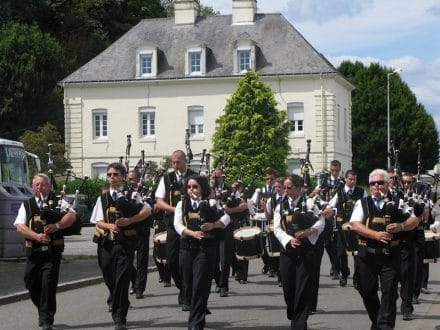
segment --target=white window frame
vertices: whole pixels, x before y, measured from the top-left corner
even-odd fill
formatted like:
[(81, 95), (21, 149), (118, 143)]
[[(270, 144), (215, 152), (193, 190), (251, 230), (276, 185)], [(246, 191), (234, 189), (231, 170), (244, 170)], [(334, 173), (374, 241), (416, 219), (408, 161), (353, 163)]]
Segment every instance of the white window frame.
[[(139, 54), (140, 58), (140, 76), (145, 77), (149, 76), (148, 77), (152, 76), (153, 62), (153, 56), (152, 52), (147, 52), (149, 53), (143, 53)], [(144, 60), (148, 60), (149, 64), (150, 65), (145, 68), (148, 70), (144, 71)]]
[(287, 108), (288, 118), (290, 125), (289, 130), (290, 134), (298, 135), (299, 134), (303, 134), (304, 132), (304, 103), (302, 102), (292, 102), (287, 104)]
[[(256, 44), (253, 40), (247, 39), (244, 39), (235, 41), (233, 60), (233, 73), (239, 75), (245, 74), (249, 70), (256, 71), (256, 49), (255, 44)], [(241, 67), (241, 54), (249, 54), (249, 66)]]
[(348, 115), (347, 108), (344, 108), (344, 141), (347, 142), (348, 130), (348, 119), (347, 121)]
[(91, 164), (91, 168), (92, 178), (97, 178), (106, 180), (107, 179), (106, 175), (107, 171), (107, 166), (110, 164), (103, 162), (96, 162), (98, 163), (93, 163)]
[[(152, 44), (147, 44), (137, 49), (136, 54), (136, 79), (149, 78), (153, 78), (157, 76), (157, 65), (158, 67), (157, 58), (157, 47)], [(143, 66), (142, 59), (148, 56), (149, 58), (151, 55), (151, 72), (143, 72)]]
[[(188, 47), (187, 47), (186, 51), (185, 64), (185, 75), (188, 76), (202, 76), (206, 74), (206, 47), (204, 44), (196, 43), (198, 44), (192, 43), (192, 45)], [(196, 55), (197, 53), (199, 56), (199, 68), (198, 70), (194, 70), (192, 60), (192, 55)]]
[[(140, 133), (141, 138), (155, 138), (156, 128), (156, 109), (153, 107), (144, 107), (139, 109), (139, 113)], [(144, 119), (146, 119), (147, 123), (147, 127), (145, 132), (144, 128)], [(147, 118), (143, 118), (145, 117), (149, 117)]]
[[(92, 120), (93, 134), (93, 138), (96, 140), (107, 140), (108, 138), (108, 113), (106, 109), (96, 109), (92, 110)], [(98, 126), (97, 124), (98, 121)]]
[(189, 106), (188, 109), (188, 127), (190, 131), (190, 135), (191, 137), (200, 138), (204, 137), (205, 130), (204, 119), (204, 110), (202, 106)]
[(341, 105), (337, 104), (337, 109), (336, 118), (336, 122), (335, 120), (336, 125), (337, 139), (340, 140), (341, 140), (341, 111), (340, 106)]
[[(244, 73), (248, 70), (252, 68), (251, 54), (251, 49), (249, 48), (247, 49), (241, 49), (237, 50), (237, 56), (238, 70), (240, 73)], [(247, 63), (244, 63), (242, 55), (247, 55), (246, 62)]]

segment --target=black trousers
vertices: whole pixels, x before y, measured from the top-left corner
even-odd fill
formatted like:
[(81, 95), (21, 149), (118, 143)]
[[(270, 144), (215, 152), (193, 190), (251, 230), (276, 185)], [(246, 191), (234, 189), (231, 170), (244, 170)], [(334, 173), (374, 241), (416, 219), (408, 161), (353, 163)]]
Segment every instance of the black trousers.
[(149, 244), (150, 228), (145, 225), (145, 227), (139, 228), (137, 230), (137, 241), (136, 250), (135, 267), (132, 271), (132, 281), (135, 292), (139, 292), (143, 293), (145, 291), (147, 280), (149, 257)]
[(166, 259), (167, 263), (165, 269), (164, 280), (169, 281), (173, 279), (177, 287), (180, 291), (182, 285), (181, 284), (181, 272), (179, 264), (180, 237), (173, 226), (167, 226), (166, 253)]
[(233, 268), (235, 271), (235, 277), (237, 281), (238, 281), (242, 280), (247, 281), (248, 277), (248, 274), (249, 260), (238, 260), (234, 255), (233, 260)]
[(415, 266), (414, 275), (414, 285), (413, 296), (418, 298), (420, 294), (423, 284), (424, 270), (424, 266), (425, 266), (423, 262), (424, 256), (424, 242), (417, 241), (415, 245), (414, 258), (414, 268)]
[(343, 235), (339, 230), (338, 232), (334, 232), (334, 240), (336, 241), (336, 245), (337, 259), (336, 266), (340, 268), (335, 270), (339, 273), (340, 271), (341, 276), (346, 279), (349, 275), (350, 274), (350, 270), (348, 266), (348, 257), (346, 251), (346, 246)]
[(182, 269), (182, 284), (185, 296), (187, 295), (191, 297), (190, 310), (188, 321), (188, 329), (203, 329), (205, 324), (205, 318), (207, 310), (207, 306), (214, 270), (217, 251), (217, 246), (211, 246), (201, 249), (180, 249), (180, 262)]
[(234, 255), (234, 247), (233, 228), (230, 223), (224, 230), (222, 236), (219, 241), (218, 250), (217, 261), (214, 275), (217, 286), (221, 288), (225, 288), (229, 291), (229, 284), (228, 280), (231, 266), (233, 261)]
[(303, 245), (294, 249), (289, 246), (286, 251), (281, 252), (279, 269), (281, 274), (284, 299), (287, 306), (287, 317), (291, 322), (291, 329), (307, 329), (307, 321), (311, 303), (312, 275), (314, 270), (315, 260), (315, 249), (308, 243), (303, 243)]
[(37, 252), (28, 257), (24, 275), (25, 288), (29, 291), (31, 300), (38, 310), (39, 322), (43, 324), (53, 324), (56, 311), (56, 292), (59, 276), (59, 270), (61, 258), (61, 253), (47, 251), (45, 252)]
[[(397, 250), (387, 255), (383, 254), (371, 254), (360, 249), (356, 264), (358, 268), (358, 290), (362, 298), (372, 324), (371, 329), (394, 329), (396, 316), (396, 302), (398, 295), (397, 290), (400, 271), (400, 256), (398, 248)], [(379, 281), (381, 286), (380, 288), (382, 294), (380, 300), (378, 295)]]
[(129, 305), (128, 294), (134, 254), (135, 243), (131, 244), (122, 244), (111, 241), (105, 241), (101, 250), (101, 264), (104, 280), (110, 290), (112, 298), (111, 304), (112, 310), (112, 318), (115, 323), (125, 323)]
[(323, 237), (319, 236), (314, 248), (315, 249), (313, 271), (311, 281), (312, 282), (311, 289), (311, 310), (315, 311), (317, 310), (318, 298), (320, 274), (322, 258), (324, 253), (324, 246), (325, 242)]
[(412, 242), (405, 242), (405, 241), (401, 243), (400, 258), (401, 256), (400, 275), (400, 282), (401, 286), (400, 290), (401, 304), (401, 313), (412, 313), (414, 309), (412, 303), (412, 299), (414, 290), (415, 278), (415, 265), (414, 261), (415, 255), (415, 244)]

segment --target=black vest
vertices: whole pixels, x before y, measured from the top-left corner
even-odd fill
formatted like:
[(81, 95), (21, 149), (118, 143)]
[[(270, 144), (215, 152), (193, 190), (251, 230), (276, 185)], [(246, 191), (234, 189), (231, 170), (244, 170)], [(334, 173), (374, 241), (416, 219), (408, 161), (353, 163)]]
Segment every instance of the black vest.
[(351, 196), (346, 192), (342, 189), (337, 192), (338, 199), (337, 208), (337, 212), (336, 217), (338, 226), (340, 226), (344, 223), (348, 222), (350, 220), (353, 210), (356, 201), (362, 198), (364, 194), (364, 190), (362, 188), (355, 186), (351, 195)]
[[(56, 208), (58, 204), (58, 200), (53, 192), (50, 192), (46, 201), (47, 206), (41, 211), (34, 197), (31, 198), (24, 202), (24, 206), (26, 213), (26, 224), (30, 229), (39, 234), (44, 232), (44, 226), (47, 224), (53, 224), (59, 221), (63, 217)], [(25, 241), (26, 255), (29, 256), (36, 252), (42, 252), (50, 250), (54, 252), (62, 252), (64, 249), (64, 238), (62, 232), (56, 232), (50, 235), (51, 240), (48, 244), (26, 239)]]
[[(213, 223), (220, 219), (222, 213), (218, 210), (216, 206), (211, 207), (208, 201), (201, 201), (197, 209), (192, 208), (190, 197), (185, 196), (182, 200), (182, 207), (183, 223), (186, 228), (193, 231), (200, 231), (200, 228), (203, 223)], [(219, 234), (222, 229), (215, 229), (205, 233), (205, 239), (200, 240), (187, 236), (183, 236), (181, 242), (181, 248), (186, 249), (199, 249), (205, 247), (217, 245)]]

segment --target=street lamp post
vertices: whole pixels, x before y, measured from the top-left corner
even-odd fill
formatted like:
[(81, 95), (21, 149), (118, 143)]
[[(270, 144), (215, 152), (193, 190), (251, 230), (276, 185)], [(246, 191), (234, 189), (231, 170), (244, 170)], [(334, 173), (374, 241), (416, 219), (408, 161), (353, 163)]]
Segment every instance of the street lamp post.
[(387, 168), (391, 168), (390, 141), (390, 76), (394, 74), (400, 74), (403, 70), (399, 68), (392, 71), (387, 74)]

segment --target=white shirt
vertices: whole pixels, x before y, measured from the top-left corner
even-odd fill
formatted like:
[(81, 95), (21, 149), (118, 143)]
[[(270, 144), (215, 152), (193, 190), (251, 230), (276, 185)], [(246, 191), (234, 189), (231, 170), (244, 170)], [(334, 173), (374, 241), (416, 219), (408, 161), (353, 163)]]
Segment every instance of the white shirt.
[[(329, 202), (326, 207), (327, 208), (336, 208), (338, 203), (338, 195), (337, 192)], [(351, 188), (349, 188), (346, 184), (344, 187), (344, 192), (348, 194), (348, 192), (350, 189), (354, 192), (355, 187)], [(367, 197), (367, 194), (364, 190), (364, 193), (362, 197), (360, 198)]]
[[(160, 198), (166, 201), (166, 189), (164, 179), (165, 175), (169, 175), (171, 173), (169, 172), (163, 175), (161, 179), (156, 190), (155, 195), (156, 198)], [(180, 178), (183, 180), (185, 178), (186, 172), (184, 172), (180, 174)], [(174, 170), (174, 174), (176, 177), (176, 181), (177, 179), (177, 174)]]
[[(362, 206), (361, 199), (359, 199), (355, 204), (350, 220), (350, 222), (354, 222), (359, 221), (357, 222), (362, 222), (364, 218), (364, 212)], [(407, 213), (411, 215), (409, 216), (414, 216), (413, 212), (409, 210), (408, 205), (404, 203), (404, 206), (402, 210), (403, 213)], [(378, 205), (381, 210), (384, 205), (386, 200), (384, 197), (379, 203), (379, 205)]]
[[(324, 229), (325, 223), (325, 219), (320, 213), (319, 209), (313, 204), (313, 200), (309, 197), (306, 202), (307, 209), (312, 211), (315, 216), (319, 216), (319, 217), (315, 224), (311, 227), (316, 229), (318, 233), (313, 233), (307, 237), (311, 244), (315, 245), (318, 238), (321, 233)], [(277, 205), (274, 216), (274, 233), (277, 238), (282, 245), (282, 246), (287, 247), (293, 237), (285, 232), (281, 227), (281, 222), (280, 205)], [(300, 197), (298, 197), (292, 204), (296, 205)]]
[[(26, 211), (23, 202), (20, 207), (16, 218), (14, 222), (14, 226), (16, 226), (20, 224), (26, 224), (27, 219), (26, 215)], [(65, 212), (69, 203), (68, 203), (63, 199), (61, 203), (61, 212)], [(70, 213), (75, 213), (76, 215), (76, 212), (71, 206), (68, 211)], [(38, 206), (40, 198), (36, 196), (34, 197)], [(48, 198), (44, 198), (45, 200)]]
[[(90, 219), (90, 223), (95, 224), (100, 221), (104, 221), (104, 213), (102, 208), (101, 197), (100, 195), (97, 200), (91, 215)], [(144, 202), (137, 202), (143, 204), (143, 209), (146, 208), (151, 208), (151, 207), (148, 203)], [(111, 188), (109, 192), (111, 197), (114, 191), (115, 192), (120, 193), (120, 191), (119, 190), (115, 190)], [(137, 198), (141, 198), (138, 195)]]
[[(177, 233), (181, 236), (183, 235), (183, 231), (187, 228), (183, 225), (182, 203), (182, 201), (179, 201), (176, 207), (174, 215), (174, 227)], [(230, 218), (228, 214), (224, 213), (224, 215), (218, 220), (223, 223), (225, 227), (230, 223)], [(199, 203), (200, 202), (192, 199), (191, 200), (191, 204), (192, 206), (195, 201), (197, 205), (198, 208)], [(215, 205), (216, 201), (214, 200), (210, 200), (210, 205)]]

